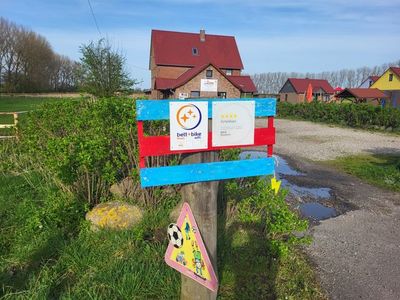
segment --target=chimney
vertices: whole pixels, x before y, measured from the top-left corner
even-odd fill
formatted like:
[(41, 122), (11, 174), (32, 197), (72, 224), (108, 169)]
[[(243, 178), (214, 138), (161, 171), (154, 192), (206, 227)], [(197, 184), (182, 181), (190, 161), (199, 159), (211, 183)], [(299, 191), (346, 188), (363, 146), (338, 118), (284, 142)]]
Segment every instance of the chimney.
[(205, 42), (205, 31), (206, 30), (202, 29), (200, 31), (200, 40), (201, 42)]

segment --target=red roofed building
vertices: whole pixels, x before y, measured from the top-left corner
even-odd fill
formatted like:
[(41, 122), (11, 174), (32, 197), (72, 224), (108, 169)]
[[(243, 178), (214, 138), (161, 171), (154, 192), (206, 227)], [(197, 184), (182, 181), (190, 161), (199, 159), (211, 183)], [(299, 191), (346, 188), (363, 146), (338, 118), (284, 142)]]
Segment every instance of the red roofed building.
[(149, 68), (151, 72), (151, 98), (156, 99), (179, 98), (219, 97), (224, 98), (238, 98), (244, 95), (249, 96), (256, 92), (256, 88), (250, 77), (241, 75), (243, 65), (234, 36), (209, 35), (202, 29), (199, 34), (156, 30), (152, 30)]
[(369, 103), (375, 105), (381, 105), (382, 101), (383, 100), (389, 98), (385, 93), (376, 88), (346, 88), (346, 89), (336, 95), (336, 98), (340, 99), (341, 101), (345, 100), (349, 100), (355, 103)]
[(359, 88), (368, 88), (379, 79), (380, 76), (369, 76), (360, 84)]
[(284, 85), (282, 87), (279, 92), (280, 96), (280, 100), (292, 103), (300, 103), (305, 102), (305, 95), (309, 84), (311, 84), (313, 92), (313, 98), (322, 101), (329, 101), (334, 94), (334, 90), (327, 80), (320, 79), (298, 78), (288, 78)]

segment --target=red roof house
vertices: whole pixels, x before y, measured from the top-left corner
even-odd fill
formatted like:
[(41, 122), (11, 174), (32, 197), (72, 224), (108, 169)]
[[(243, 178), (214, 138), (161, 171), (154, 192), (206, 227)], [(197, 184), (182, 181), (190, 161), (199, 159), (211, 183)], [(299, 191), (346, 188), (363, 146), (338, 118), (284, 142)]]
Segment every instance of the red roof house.
[(360, 85), (359, 88), (368, 88), (379, 79), (380, 76), (376, 76), (372, 75), (373, 76), (369, 76), (364, 80), (363, 81)]
[(327, 101), (331, 99), (335, 91), (334, 90), (327, 80), (321, 79), (297, 78), (288, 78), (284, 85), (282, 87), (279, 92), (281, 101), (284, 101), (294, 103), (300, 103), (305, 101), (305, 95), (309, 84), (311, 84), (313, 97), (318, 100)]
[(251, 95), (256, 92), (256, 88), (250, 76), (241, 75), (243, 65), (234, 36), (209, 35), (203, 30), (198, 33), (190, 33), (156, 30), (152, 30), (149, 67), (152, 79), (152, 90), (151, 97), (155, 99), (178, 98), (218, 97), (237, 98), (245, 94)]
[(388, 97), (385, 93), (380, 90), (376, 88), (346, 88), (346, 89), (336, 95), (336, 98), (342, 100), (349, 100), (356, 103), (369, 103), (377, 105), (381, 104), (382, 99), (387, 99)]

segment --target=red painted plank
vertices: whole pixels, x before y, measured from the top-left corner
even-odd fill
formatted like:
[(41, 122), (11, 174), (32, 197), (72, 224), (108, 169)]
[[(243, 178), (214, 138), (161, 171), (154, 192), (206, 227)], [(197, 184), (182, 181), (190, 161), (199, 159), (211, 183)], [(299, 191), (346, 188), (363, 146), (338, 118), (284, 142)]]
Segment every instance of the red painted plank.
[(141, 168), (145, 168), (145, 156), (143, 153), (143, 146), (142, 146), (144, 142), (144, 136), (143, 121), (138, 121), (137, 124), (138, 143), (139, 145), (139, 167)]
[[(273, 145), (274, 143), (270, 144), (268, 144), (267, 149), (267, 153), (268, 157), (272, 157), (273, 153)], [(274, 126), (274, 117), (270, 116), (269, 118), (268, 116), (267, 124), (268, 128), (273, 128)]]
[[(140, 131), (138, 125), (138, 133), (140, 149), (139, 157), (152, 156), (157, 156), (174, 154), (189, 153), (199, 152), (220, 150), (232, 148), (241, 148), (254, 146), (258, 146), (273, 145), (275, 142), (275, 128), (271, 127), (267, 128), (256, 128), (255, 133), (254, 144), (250, 145), (227, 146), (219, 147), (212, 147), (212, 134), (210, 131), (208, 134), (208, 148), (206, 149), (185, 150), (173, 151), (170, 150), (170, 136), (143, 136), (143, 130)], [(272, 146), (267, 148), (271, 150), (271, 155), (269, 150), (267, 155), (272, 156)]]

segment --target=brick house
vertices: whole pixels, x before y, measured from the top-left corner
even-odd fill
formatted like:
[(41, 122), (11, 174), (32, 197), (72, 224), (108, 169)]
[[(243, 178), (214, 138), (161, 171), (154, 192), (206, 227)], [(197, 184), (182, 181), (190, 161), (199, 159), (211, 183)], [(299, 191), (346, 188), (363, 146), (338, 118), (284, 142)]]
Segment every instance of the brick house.
[(320, 79), (298, 78), (288, 78), (284, 85), (282, 87), (279, 92), (280, 96), (280, 101), (284, 101), (292, 103), (300, 103), (305, 102), (305, 95), (309, 84), (311, 84), (313, 92), (313, 98), (322, 101), (327, 101), (331, 100), (334, 94), (334, 90), (327, 80)]
[(202, 29), (199, 34), (156, 30), (152, 30), (149, 68), (151, 72), (151, 98), (155, 99), (212, 97), (227, 98), (251, 97), (256, 92), (256, 88), (250, 76), (241, 75), (243, 65), (234, 36), (209, 35)]

